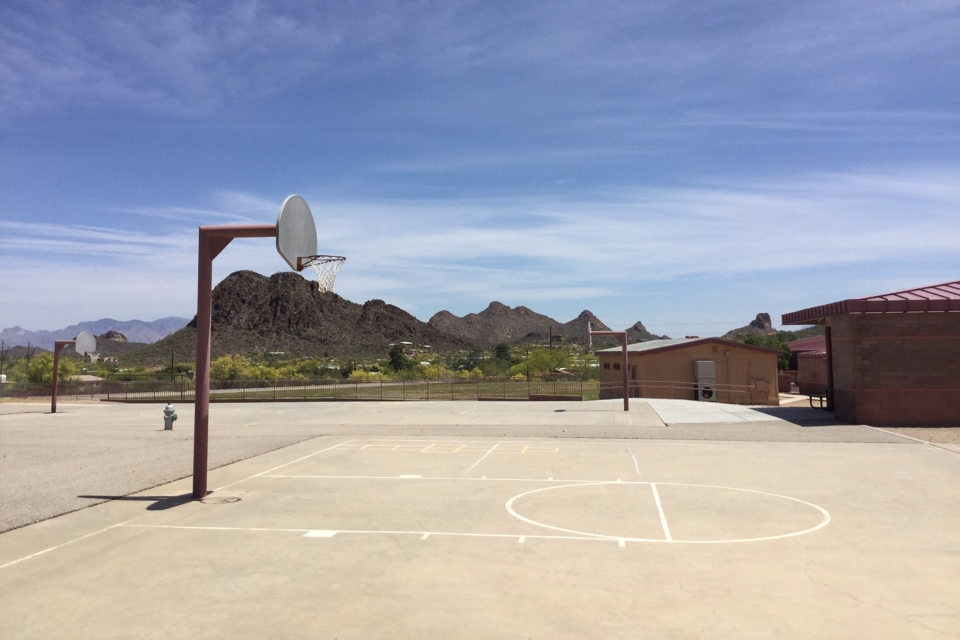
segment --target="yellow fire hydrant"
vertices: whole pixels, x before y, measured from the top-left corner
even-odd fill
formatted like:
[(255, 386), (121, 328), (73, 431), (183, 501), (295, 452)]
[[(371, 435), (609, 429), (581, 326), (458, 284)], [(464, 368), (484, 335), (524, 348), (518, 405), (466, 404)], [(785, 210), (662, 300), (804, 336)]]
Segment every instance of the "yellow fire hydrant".
[(163, 411), (164, 415), (164, 430), (173, 430), (173, 422), (177, 420), (177, 415), (172, 404), (173, 403), (168, 403)]

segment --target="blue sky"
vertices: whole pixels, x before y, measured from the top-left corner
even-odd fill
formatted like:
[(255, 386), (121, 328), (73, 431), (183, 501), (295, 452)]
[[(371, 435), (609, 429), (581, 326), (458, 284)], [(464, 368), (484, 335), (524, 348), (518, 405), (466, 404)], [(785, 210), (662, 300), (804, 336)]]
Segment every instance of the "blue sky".
[[(318, 224), (319, 252), (348, 256), (335, 291), (356, 303), (379, 297), (425, 320), (444, 308), (461, 317), (494, 301), (531, 308), (565, 323), (587, 308), (615, 330), (641, 321), (654, 333), (718, 335), (768, 311), (778, 325), (781, 314), (827, 302), (960, 279), (960, 0), (711, 1), (500, 0), (131, 2), (104, 0), (7, 0), (0, 9), (0, 328), (54, 329), (102, 317), (149, 320), (196, 313), (197, 226), (273, 222), (285, 196), (297, 192), (309, 202)], [(241, 268), (270, 275), (287, 268), (269, 239), (234, 241), (215, 261), (214, 282)]]

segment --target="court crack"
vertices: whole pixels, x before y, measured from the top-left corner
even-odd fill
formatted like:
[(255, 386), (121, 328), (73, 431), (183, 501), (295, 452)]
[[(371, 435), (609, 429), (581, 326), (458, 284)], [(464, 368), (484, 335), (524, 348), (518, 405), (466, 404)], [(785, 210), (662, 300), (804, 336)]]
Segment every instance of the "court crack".
[(807, 560), (803, 572), (805, 577), (813, 583), (831, 590), (855, 602), (881, 611), (895, 618), (904, 619), (909, 623), (941, 634), (945, 637), (954, 638), (960, 638), (960, 633), (951, 632), (924, 624), (919, 618), (931, 618), (936, 617), (960, 619), (960, 612), (952, 614), (920, 614), (897, 612), (880, 603), (866, 600), (835, 585), (826, 582), (811, 575), (810, 570), (813, 560)]

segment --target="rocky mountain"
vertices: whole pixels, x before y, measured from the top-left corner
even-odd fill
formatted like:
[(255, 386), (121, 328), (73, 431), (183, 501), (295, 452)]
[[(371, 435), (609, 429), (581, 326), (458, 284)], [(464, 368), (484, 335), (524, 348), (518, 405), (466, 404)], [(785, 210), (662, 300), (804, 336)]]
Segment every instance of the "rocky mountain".
[[(320, 292), (316, 284), (288, 271), (268, 277), (249, 271), (239, 271), (230, 275), (215, 287), (212, 298), (212, 353), (214, 358), (228, 353), (275, 352), (316, 357), (340, 357), (382, 355), (388, 352), (391, 343), (406, 341), (448, 352), (479, 347), (492, 347), (499, 343), (548, 343), (552, 336), (555, 344), (574, 342), (586, 345), (588, 325), (598, 330), (608, 330), (607, 326), (587, 309), (570, 322), (562, 323), (522, 306), (513, 308), (495, 301), (481, 312), (460, 317), (443, 310), (424, 323), (402, 309), (381, 300), (371, 300), (361, 305), (347, 300), (332, 292)], [(193, 359), (195, 350), (196, 319), (178, 331), (137, 351), (131, 362), (167, 362), (172, 356), (179, 361)], [(655, 338), (638, 322), (631, 330), (631, 337), (637, 339)]]
[(769, 313), (758, 313), (755, 319), (745, 326), (730, 331), (721, 336), (726, 339), (739, 340), (753, 336), (769, 336), (776, 335), (777, 331), (773, 329), (771, 319)]
[[(95, 337), (97, 346), (96, 352), (100, 358), (123, 356), (145, 346), (144, 343), (136, 343), (128, 341), (124, 335), (116, 331), (111, 330)], [(44, 353), (49, 353), (53, 351), (54, 345), (47, 349), (31, 343), (29, 346), (24, 345), (12, 346), (4, 344), (0, 354), (11, 361), (24, 357), (30, 357)], [(80, 357), (72, 347), (68, 346), (61, 351), (61, 357), (76, 358)]]
[[(494, 300), (481, 312), (460, 317), (443, 310), (424, 323), (400, 308), (377, 299), (359, 305), (331, 292), (320, 292), (316, 283), (287, 271), (266, 277), (251, 271), (237, 271), (215, 286), (212, 297), (212, 356), (256, 352), (322, 357), (380, 356), (388, 352), (391, 344), (401, 340), (447, 352), (505, 344), (588, 344), (588, 328), (609, 331), (609, 327), (587, 309), (568, 322), (561, 322), (523, 306), (512, 308)], [(52, 351), (55, 339), (73, 339), (83, 329), (96, 334), (101, 356), (123, 355), (123, 362), (131, 364), (156, 364), (189, 361), (195, 357), (197, 319), (167, 318), (153, 322), (104, 320), (80, 323), (56, 332), (31, 332), (15, 327), (1, 334), (7, 347), (21, 343)], [(627, 331), (631, 341), (659, 338), (638, 322)], [(594, 349), (617, 344), (613, 339), (594, 339)]]
[(669, 336), (665, 335), (657, 335), (650, 332), (646, 329), (642, 323), (638, 321), (631, 327), (627, 329), (628, 342), (635, 342), (651, 340), (669, 339)]
[[(345, 357), (387, 353), (392, 342), (407, 341), (444, 350), (458, 350), (470, 347), (467, 341), (424, 323), (405, 311), (381, 300), (371, 300), (362, 305), (347, 300), (332, 292), (321, 292), (315, 281), (309, 281), (292, 272), (283, 272), (266, 277), (251, 271), (239, 271), (230, 275), (215, 287), (212, 296), (212, 354), (214, 358), (221, 355), (254, 351), (316, 357)], [(195, 351), (196, 323), (195, 317), (185, 328), (135, 353), (136, 359), (145, 362), (169, 358), (172, 352), (178, 360), (193, 359)]]
[(48, 351), (52, 351), (56, 340), (72, 340), (82, 331), (88, 331), (96, 336), (102, 336), (112, 331), (122, 334), (129, 343), (153, 343), (185, 326), (190, 319), (177, 317), (168, 317), (150, 322), (138, 320), (120, 321), (109, 318), (78, 323), (61, 329), (33, 331), (16, 326), (0, 330), (0, 338), (5, 345), (22, 346), (37, 346)]
[(588, 323), (595, 329), (606, 330), (606, 326), (590, 312), (585, 309), (577, 318), (566, 323), (561, 323), (547, 316), (535, 312), (524, 306), (512, 308), (494, 300), (483, 312), (469, 314), (461, 318), (447, 311), (440, 311), (429, 319), (428, 324), (441, 331), (464, 339), (473, 344), (490, 346), (500, 343), (548, 343), (552, 338), (555, 344), (565, 341), (587, 343)]

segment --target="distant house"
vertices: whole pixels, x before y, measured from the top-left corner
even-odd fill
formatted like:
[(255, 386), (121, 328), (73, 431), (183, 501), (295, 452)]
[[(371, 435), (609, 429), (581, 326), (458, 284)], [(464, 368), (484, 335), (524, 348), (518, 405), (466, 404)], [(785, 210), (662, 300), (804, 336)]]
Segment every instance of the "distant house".
[(782, 318), (783, 325), (825, 325), (825, 386), (832, 396), (832, 406), (838, 418), (851, 422), (880, 426), (960, 426), (960, 280), (946, 283), (862, 298), (845, 300), (785, 314)]
[[(777, 360), (780, 351), (719, 338), (687, 338), (645, 341), (628, 345), (628, 383), (631, 396), (645, 398), (669, 398), (721, 402), (735, 404), (778, 405)], [(622, 398), (622, 346), (597, 351), (600, 367), (601, 398)]]

